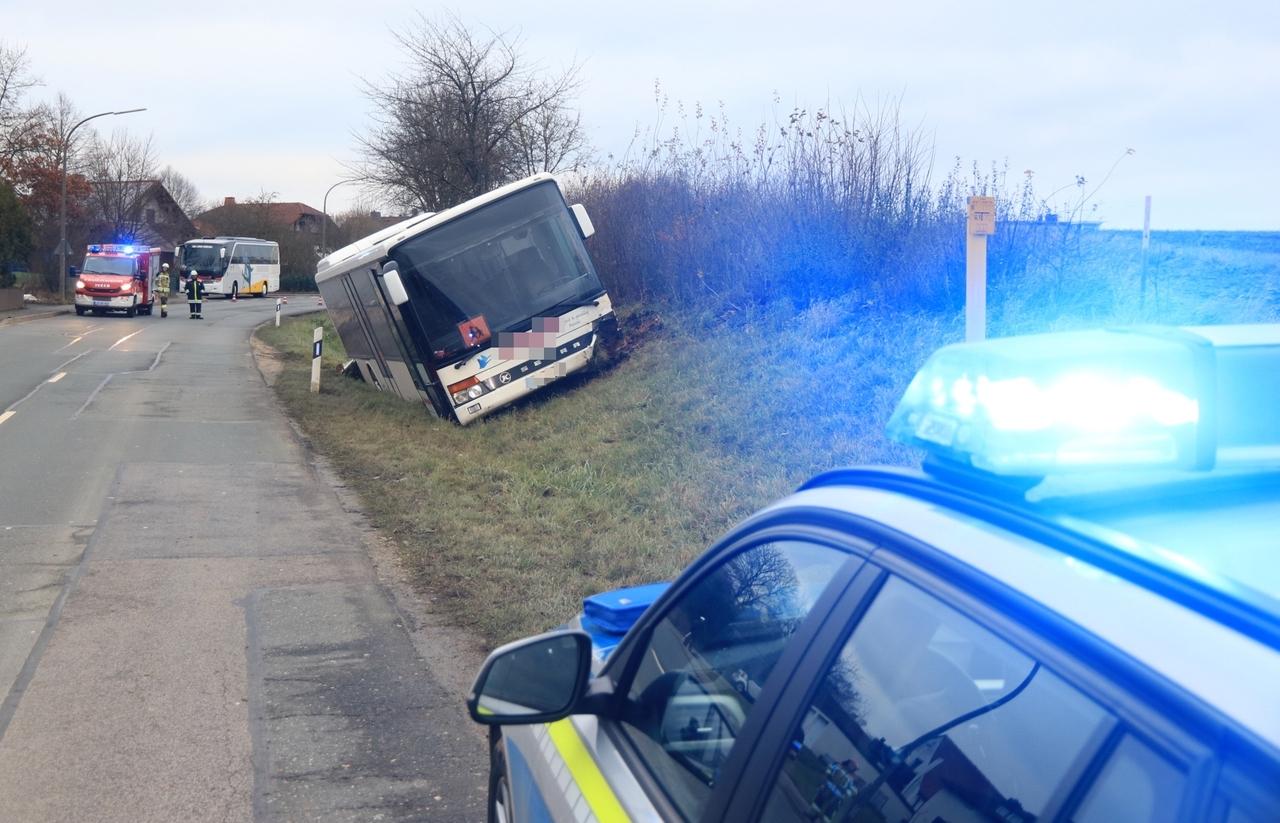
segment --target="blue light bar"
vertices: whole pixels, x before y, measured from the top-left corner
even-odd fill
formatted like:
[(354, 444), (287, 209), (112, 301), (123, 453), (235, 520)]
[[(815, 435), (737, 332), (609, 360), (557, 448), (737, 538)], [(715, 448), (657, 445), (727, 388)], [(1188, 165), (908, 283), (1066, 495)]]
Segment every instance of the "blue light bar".
[(888, 432), (895, 440), (927, 449), (934, 454), (993, 474), (1032, 477), (1105, 468), (1208, 469), (1222, 464), (1280, 462), (1280, 424), (1274, 411), (1280, 397), (1280, 325), (1191, 329), (1154, 328), (1045, 334), (948, 346), (936, 352), (914, 378), (889, 423)]

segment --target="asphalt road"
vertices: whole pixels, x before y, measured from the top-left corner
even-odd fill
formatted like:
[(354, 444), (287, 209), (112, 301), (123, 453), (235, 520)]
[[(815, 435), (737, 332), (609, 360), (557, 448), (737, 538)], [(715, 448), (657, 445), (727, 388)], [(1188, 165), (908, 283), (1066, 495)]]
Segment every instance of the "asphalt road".
[[(364, 536), (291, 430), (251, 360), (249, 330), (271, 316), (274, 301), (206, 302), (205, 321), (189, 320), (181, 302), (168, 317), (54, 317), (0, 328), (0, 819), (17, 821), (482, 820), (486, 756), (459, 703), (417, 654), (395, 601), (375, 577)], [(285, 311), (315, 308), (314, 297), (303, 297)]]

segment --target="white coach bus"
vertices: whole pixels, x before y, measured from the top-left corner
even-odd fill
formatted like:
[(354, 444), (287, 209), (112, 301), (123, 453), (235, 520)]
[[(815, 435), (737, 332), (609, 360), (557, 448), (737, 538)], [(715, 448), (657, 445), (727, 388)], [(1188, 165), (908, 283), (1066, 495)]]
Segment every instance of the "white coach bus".
[(582, 205), (568, 206), (554, 175), (543, 173), (501, 188), (444, 211), (415, 216), (336, 251), (319, 262), (316, 282), (348, 355), (356, 361), (366, 382), (432, 408), (437, 415), (467, 424), (589, 363), (602, 336), (617, 329), (611, 303), (583, 243), (594, 231)]
[(191, 271), (197, 271), (200, 279), (205, 285), (207, 294), (233, 298), (244, 295), (263, 296), (280, 290), (280, 257), (278, 243), (257, 238), (220, 236), (190, 240), (180, 246), (179, 271), (181, 280), (185, 282)]

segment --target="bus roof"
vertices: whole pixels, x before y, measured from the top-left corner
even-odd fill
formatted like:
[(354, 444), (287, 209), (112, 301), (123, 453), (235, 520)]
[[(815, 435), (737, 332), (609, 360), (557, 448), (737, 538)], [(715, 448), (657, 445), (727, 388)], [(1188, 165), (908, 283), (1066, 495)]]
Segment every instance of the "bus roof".
[(223, 243), (237, 241), (249, 241), (277, 245), (279, 244), (275, 241), (252, 237), (234, 236), (217, 236), (215, 237), (207, 237), (193, 238), (183, 243), (182, 245), (201, 242), (210, 243)]
[(321, 282), (348, 270), (358, 261), (366, 258), (377, 259), (384, 257), (391, 248), (411, 235), (416, 235), (473, 211), (518, 191), (540, 183), (557, 180), (554, 174), (543, 172), (521, 180), (511, 183), (440, 212), (420, 214), (381, 230), (333, 252), (317, 263), (316, 283)]

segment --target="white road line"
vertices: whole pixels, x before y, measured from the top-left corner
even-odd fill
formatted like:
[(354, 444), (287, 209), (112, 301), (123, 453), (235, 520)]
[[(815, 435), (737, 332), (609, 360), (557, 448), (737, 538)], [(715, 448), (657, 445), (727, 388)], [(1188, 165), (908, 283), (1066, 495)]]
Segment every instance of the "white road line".
[(108, 351), (114, 350), (118, 346), (133, 337), (145, 331), (145, 329), (140, 329), (118, 340), (109, 347)]
[(153, 371), (159, 364), (162, 356), (169, 347), (172, 341), (167, 341), (157, 353), (152, 363), (147, 369), (126, 371), (108, 374), (94, 390), (85, 402), (70, 419), (76, 420), (90, 405), (101, 391), (117, 374), (135, 374)]
[(58, 373), (46, 381), (48, 383), (56, 383), (66, 376), (67, 373), (64, 371)]
[(101, 390), (109, 383), (115, 374), (108, 374), (94, 390), (82, 406), (73, 415), (72, 420), (76, 420), (88, 407), (93, 401)]
[(0, 424), (2, 424), (17, 413), (11, 410), (0, 414)]
[(82, 334), (74, 339), (70, 342), (54, 352), (55, 353), (59, 353), (74, 345), (79, 342), (86, 336)]
[(56, 372), (61, 370), (82, 357), (93, 352), (92, 348), (73, 357), (56, 367), (53, 371)]

